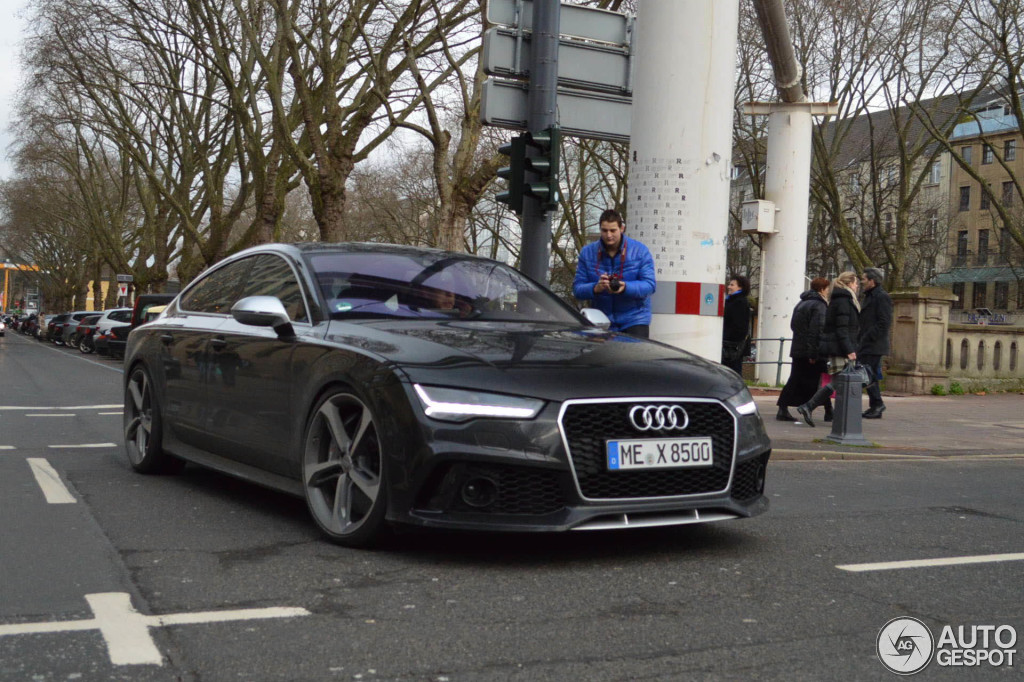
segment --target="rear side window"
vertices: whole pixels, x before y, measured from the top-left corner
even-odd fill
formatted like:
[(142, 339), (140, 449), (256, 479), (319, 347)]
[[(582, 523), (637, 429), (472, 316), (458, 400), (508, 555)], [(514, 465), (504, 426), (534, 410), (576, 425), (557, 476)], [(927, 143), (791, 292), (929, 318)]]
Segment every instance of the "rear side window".
[(129, 323), (131, 321), (132, 311), (130, 310), (123, 311), (119, 311), (113, 312), (108, 315), (108, 319), (112, 321)]
[(252, 296), (273, 296), (282, 301), (291, 321), (305, 322), (309, 320), (302, 294), (302, 289), (291, 268), (283, 258), (274, 255), (264, 254), (256, 258), (241, 298)]
[(228, 314), (232, 305), (240, 298), (241, 291), (253, 262), (254, 258), (246, 258), (218, 268), (205, 275), (183, 295), (179, 304), (182, 309), (186, 311), (219, 314)]

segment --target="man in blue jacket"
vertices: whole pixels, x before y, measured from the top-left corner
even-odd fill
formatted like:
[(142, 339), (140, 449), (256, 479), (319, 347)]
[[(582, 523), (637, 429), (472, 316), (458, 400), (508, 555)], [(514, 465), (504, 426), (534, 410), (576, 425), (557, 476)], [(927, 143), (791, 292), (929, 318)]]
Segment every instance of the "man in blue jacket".
[(613, 209), (607, 209), (600, 216), (600, 239), (581, 248), (573, 287), (574, 295), (578, 300), (592, 300), (592, 306), (604, 312), (612, 322), (610, 329), (643, 338), (649, 338), (651, 315), (650, 298), (656, 287), (654, 260), (647, 246), (634, 239), (627, 239), (624, 234), (625, 228), (621, 215)]

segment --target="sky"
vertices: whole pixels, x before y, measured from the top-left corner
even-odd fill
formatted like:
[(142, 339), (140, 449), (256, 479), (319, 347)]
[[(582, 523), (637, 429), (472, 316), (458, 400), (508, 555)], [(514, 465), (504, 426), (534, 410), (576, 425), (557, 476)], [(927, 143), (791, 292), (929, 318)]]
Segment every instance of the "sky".
[(11, 120), (11, 106), (21, 78), (18, 56), (19, 46), (25, 21), (21, 15), (28, 4), (28, 0), (0, 0), (0, 180), (8, 180), (11, 175), (11, 166), (7, 156), (7, 149), (12, 140), (8, 130)]

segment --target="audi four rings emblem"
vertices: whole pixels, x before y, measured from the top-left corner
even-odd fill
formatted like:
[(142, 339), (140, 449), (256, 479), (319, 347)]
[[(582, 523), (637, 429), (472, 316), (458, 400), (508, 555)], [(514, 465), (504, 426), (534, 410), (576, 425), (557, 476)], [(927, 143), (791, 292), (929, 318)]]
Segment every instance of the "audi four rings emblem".
[(688, 413), (680, 406), (658, 406), (650, 405), (646, 406), (636, 405), (629, 411), (629, 418), (633, 426), (639, 431), (678, 430), (684, 430), (688, 425)]

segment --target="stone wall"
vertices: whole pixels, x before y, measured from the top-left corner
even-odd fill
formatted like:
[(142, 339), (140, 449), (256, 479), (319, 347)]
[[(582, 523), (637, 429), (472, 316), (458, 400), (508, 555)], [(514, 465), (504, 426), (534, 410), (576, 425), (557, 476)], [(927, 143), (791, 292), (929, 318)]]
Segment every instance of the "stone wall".
[(949, 325), (947, 332), (944, 359), (951, 380), (960, 383), (967, 391), (982, 388), (1013, 388), (1024, 387), (1024, 328), (1019, 327), (972, 325)]

